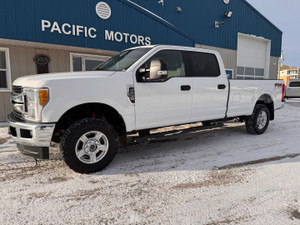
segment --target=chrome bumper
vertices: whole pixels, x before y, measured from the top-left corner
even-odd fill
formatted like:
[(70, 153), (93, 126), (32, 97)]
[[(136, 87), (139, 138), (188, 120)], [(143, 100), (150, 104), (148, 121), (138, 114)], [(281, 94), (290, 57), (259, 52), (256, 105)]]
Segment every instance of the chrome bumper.
[(9, 133), (11, 137), (17, 144), (17, 146), (21, 153), (25, 155), (30, 156), (41, 159), (49, 159), (49, 149), (51, 141), (55, 126), (55, 124), (35, 124), (31, 123), (19, 122), (13, 121), (8, 115), (9, 129)]
[(49, 147), (51, 141), (55, 126), (55, 124), (37, 124), (21, 122), (15, 122), (9, 121), (9, 133), (14, 141), (18, 144), (21, 145), (29, 146), (42, 147)]

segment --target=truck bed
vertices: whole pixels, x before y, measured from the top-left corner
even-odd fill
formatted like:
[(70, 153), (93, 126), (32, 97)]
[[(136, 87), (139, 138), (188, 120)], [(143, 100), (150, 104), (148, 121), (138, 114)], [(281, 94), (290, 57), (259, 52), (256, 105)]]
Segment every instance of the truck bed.
[(274, 103), (274, 108), (275, 110), (282, 107), (283, 104), (282, 99), (282, 85), (284, 85), (283, 80), (229, 80), (230, 85), (228, 106), (227, 117), (232, 117), (244, 115), (251, 115), (253, 111), (254, 106), (257, 100), (263, 95), (269, 95), (272, 99)]

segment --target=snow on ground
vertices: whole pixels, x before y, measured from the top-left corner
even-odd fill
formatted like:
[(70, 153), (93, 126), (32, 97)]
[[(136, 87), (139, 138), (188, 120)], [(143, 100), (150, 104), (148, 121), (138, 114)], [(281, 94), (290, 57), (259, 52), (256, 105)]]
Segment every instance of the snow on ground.
[[(276, 118), (270, 125), (265, 134), (259, 136), (247, 134), (243, 123), (228, 123), (208, 129), (197, 125), (176, 127), (176, 130), (163, 137), (154, 136), (145, 142), (130, 140), (129, 146), (121, 148), (113, 162), (102, 172), (86, 175), (75, 173), (68, 168), (63, 161), (57, 146), (52, 147), (51, 160), (43, 161), (36, 165), (33, 159), (20, 154), (15, 145), (8, 137), (6, 128), (0, 126), (0, 224), (163, 224), (204, 224), (208, 225), (223, 224), (300, 224), (300, 112), (300, 100), (288, 100), (284, 108), (276, 112)], [(156, 132), (169, 131), (165, 129)]]

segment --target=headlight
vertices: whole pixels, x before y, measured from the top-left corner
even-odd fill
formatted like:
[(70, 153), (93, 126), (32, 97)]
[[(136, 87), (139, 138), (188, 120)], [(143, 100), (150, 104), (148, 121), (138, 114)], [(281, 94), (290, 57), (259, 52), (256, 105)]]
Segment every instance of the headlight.
[(25, 119), (29, 121), (40, 122), (42, 118), (41, 117), (41, 113), (43, 108), (47, 103), (49, 100), (49, 92), (47, 88), (36, 89), (30, 88), (24, 88), (24, 94), (26, 102), (25, 103)]

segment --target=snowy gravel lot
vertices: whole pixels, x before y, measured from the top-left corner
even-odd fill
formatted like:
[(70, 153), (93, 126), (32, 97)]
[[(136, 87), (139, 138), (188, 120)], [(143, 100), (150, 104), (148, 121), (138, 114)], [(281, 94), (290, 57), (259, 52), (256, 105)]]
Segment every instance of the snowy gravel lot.
[(225, 224), (300, 224), (300, 100), (288, 100), (283, 109), (276, 112), (276, 119), (270, 125), (265, 134), (258, 136), (247, 134), (243, 123), (227, 123), (223, 126), (203, 130), (201, 126), (194, 126), (187, 130), (188, 126), (177, 127), (176, 134), (158, 138), (154, 137), (143, 143), (130, 141), (128, 147), (120, 148), (116, 157), (107, 169), (101, 172), (88, 175), (77, 174), (69, 169), (63, 161), (57, 146), (52, 147), (51, 161), (41, 161), (36, 165), (33, 159), (21, 155), (6, 133), (8, 129), (0, 126), (0, 224), (194, 224), (212, 225)]

